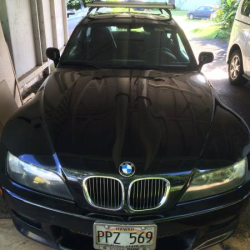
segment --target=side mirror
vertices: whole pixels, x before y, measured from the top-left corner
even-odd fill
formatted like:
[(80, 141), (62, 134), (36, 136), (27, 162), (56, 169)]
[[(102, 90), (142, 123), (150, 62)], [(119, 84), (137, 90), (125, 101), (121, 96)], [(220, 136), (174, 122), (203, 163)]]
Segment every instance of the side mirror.
[(56, 68), (58, 64), (60, 59), (60, 51), (56, 48), (48, 48), (46, 51), (46, 56), (54, 62), (55, 66)]
[(204, 65), (209, 63), (213, 62), (214, 58), (214, 56), (212, 52), (201, 52), (199, 56), (199, 69), (201, 70)]

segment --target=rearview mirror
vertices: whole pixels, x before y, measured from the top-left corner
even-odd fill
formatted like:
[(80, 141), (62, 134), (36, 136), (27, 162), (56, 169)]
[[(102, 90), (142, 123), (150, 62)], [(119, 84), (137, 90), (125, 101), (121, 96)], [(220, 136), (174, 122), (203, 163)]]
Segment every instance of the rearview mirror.
[(55, 66), (56, 68), (58, 64), (60, 59), (60, 51), (56, 48), (48, 48), (46, 51), (46, 56), (54, 62)]
[(199, 56), (199, 69), (201, 70), (204, 65), (209, 63), (213, 62), (214, 58), (214, 56), (212, 52), (201, 52)]

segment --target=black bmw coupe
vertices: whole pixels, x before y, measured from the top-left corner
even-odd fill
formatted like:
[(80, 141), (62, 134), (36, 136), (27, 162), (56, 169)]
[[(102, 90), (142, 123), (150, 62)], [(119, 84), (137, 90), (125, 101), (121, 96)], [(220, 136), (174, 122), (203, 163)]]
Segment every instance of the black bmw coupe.
[(211, 52), (201, 52), (198, 66), (188, 41), (183, 32), (172, 18), (168, 5), (155, 4), (153, 8), (161, 10), (148, 13), (153, 4), (142, 3), (136, 6), (144, 11), (135, 11), (132, 3), (120, 3), (130, 10), (126, 12), (115, 9), (119, 3), (105, 5), (110, 8), (109, 12), (101, 13), (102, 2), (90, 4), (90, 14), (79, 23), (71, 37), (61, 57), (57, 48), (47, 49), (47, 56), (55, 61), (56, 69), (41, 87), (33, 100), (19, 109), (8, 122), (1, 137), (0, 152), (0, 183), (6, 203), (10, 207), (13, 221), (17, 229), (26, 236), (57, 249), (147, 250), (162, 249), (182, 250), (202, 249), (229, 238), (236, 228), (239, 216), (248, 204), (250, 187), (248, 165), (250, 149), (249, 128), (239, 116), (222, 104), (211, 85), (201, 72), (202, 66), (214, 60)]

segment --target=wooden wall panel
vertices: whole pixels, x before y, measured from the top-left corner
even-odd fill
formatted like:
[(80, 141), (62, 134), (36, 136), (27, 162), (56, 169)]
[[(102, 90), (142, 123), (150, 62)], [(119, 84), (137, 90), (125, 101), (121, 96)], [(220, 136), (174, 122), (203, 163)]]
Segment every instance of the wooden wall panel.
[(18, 109), (18, 107), (15, 101), (6, 81), (5, 80), (1, 82), (0, 83), (0, 123), (3, 128), (4, 126), (13, 113)]
[(41, 38), (42, 53), (43, 57), (43, 61), (47, 63), (48, 59), (46, 56), (46, 49), (49, 47), (53, 47), (53, 38), (52, 27), (51, 12), (50, 1), (52, 0), (37, 0), (39, 17), (39, 21)]
[(51, 17), (52, 23), (53, 37), (53, 41), (54, 47), (56, 47), (59, 49), (63, 48), (65, 44), (65, 29), (63, 16), (63, 12), (64, 10), (62, 6), (62, 3), (66, 1), (62, 0), (51, 0)]
[(21, 106), (21, 101), (18, 89), (17, 88), (16, 80), (13, 66), (7, 44), (5, 40), (4, 35), (1, 24), (0, 22), (0, 138), (1, 136), (2, 130), (6, 122), (11, 115), (17, 110), (18, 106)]
[(61, 51), (64, 47), (68, 39), (67, 23), (66, 4), (66, 0), (0, 0), (0, 21), (2, 22), (4, 31), (5, 38), (9, 47), (15, 70), (21, 87), (33, 80), (38, 75), (34, 75), (34, 72), (40, 74), (50, 63), (46, 56), (46, 49), (49, 47), (58, 47)]
[[(18, 106), (21, 106), (21, 101), (19, 93), (17, 88), (16, 83), (15, 75), (13, 67), (11, 60), (10, 54), (4, 36), (1, 24), (0, 22), (0, 82), (5, 81), (7, 84), (13, 97), (15, 97), (15, 100)], [(1, 110), (1, 106), (0, 108)]]
[(33, 29), (31, 11), (30, 0), (6, 0), (11, 38), (11, 43), (13, 52), (13, 56), (16, 72), (17, 77), (20, 77), (32, 69), (37, 66), (35, 46), (35, 41), (33, 33)]

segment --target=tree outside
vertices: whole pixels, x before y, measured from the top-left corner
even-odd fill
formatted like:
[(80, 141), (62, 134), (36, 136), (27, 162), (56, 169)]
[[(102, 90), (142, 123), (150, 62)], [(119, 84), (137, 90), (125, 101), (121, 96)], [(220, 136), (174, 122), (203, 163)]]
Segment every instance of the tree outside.
[(83, 1), (81, 0), (67, 0), (67, 8), (69, 9), (73, 9), (77, 10), (83, 8)]
[(239, 0), (221, 0), (221, 7), (218, 11), (217, 14), (216, 21), (221, 24), (222, 28), (223, 29), (229, 32), (231, 32), (231, 31), (236, 14), (239, 4)]

